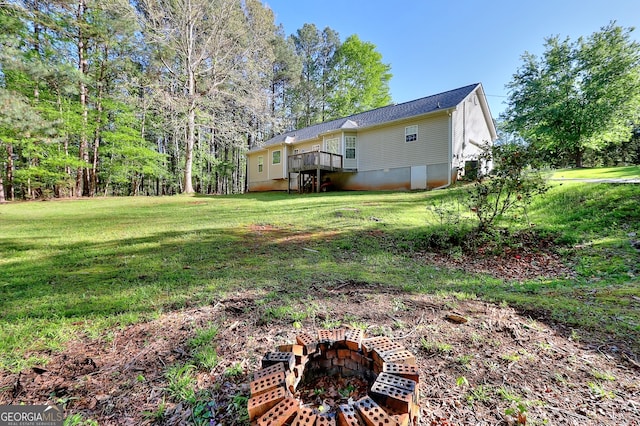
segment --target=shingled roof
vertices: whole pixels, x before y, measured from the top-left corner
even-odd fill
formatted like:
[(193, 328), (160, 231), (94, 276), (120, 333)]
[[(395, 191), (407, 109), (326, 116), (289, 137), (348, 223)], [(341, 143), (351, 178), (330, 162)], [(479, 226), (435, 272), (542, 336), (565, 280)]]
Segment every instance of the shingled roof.
[(285, 142), (298, 142), (315, 139), (319, 135), (330, 132), (347, 129), (360, 129), (408, 118), (428, 114), (440, 110), (452, 108), (459, 104), (474, 90), (478, 87), (479, 83), (474, 84), (400, 104), (391, 105), (356, 114), (343, 118), (321, 123), (275, 136), (256, 149)]

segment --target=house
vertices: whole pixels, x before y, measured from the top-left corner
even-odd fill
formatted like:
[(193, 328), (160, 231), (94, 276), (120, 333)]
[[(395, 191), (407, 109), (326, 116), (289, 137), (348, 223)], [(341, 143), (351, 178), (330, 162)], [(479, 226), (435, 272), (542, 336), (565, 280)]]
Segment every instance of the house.
[(384, 107), (281, 134), (250, 150), (247, 155), (248, 191), (297, 190), (320, 191), (323, 182), (330, 182), (335, 189), (352, 190), (409, 190), (442, 188), (451, 184), (465, 168), (477, 166), (479, 154), (484, 143), (491, 143), (497, 139), (496, 130), (482, 85), (474, 84), (408, 102)]

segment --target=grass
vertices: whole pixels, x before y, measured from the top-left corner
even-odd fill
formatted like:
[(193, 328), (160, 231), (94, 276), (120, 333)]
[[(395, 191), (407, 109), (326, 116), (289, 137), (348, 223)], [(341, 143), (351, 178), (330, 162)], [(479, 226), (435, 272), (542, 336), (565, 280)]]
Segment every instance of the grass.
[(182, 365), (178, 364), (173, 366), (169, 367), (165, 375), (168, 382), (167, 393), (174, 399), (178, 401), (184, 401), (190, 403), (196, 403), (196, 393), (195, 388), (196, 382), (195, 367), (190, 364), (186, 364)]
[(624, 179), (640, 179), (640, 166), (626, 166), (624, 167), (608, 167), (588, 168), (566, 169), (555, 170), (550, 177), (555, 178), (578, 179), (611, 179), (615, 178)]
[(451, 353), (453, 351), (453, 347), (449, 344), (445, 342), (438, 342), (430, 341), (422, 337), (420, 341), (421, 348), (428, 353), (433, 354), (440, 354), (442, 355)]
[[(568, 260), (575, 263), (576, 278), (517, 282), (437, 268), (414, 260), (413, 251), (421, 249), (425, 234), (436, 225), (426, 206), (450, 202), (460, 196), (462, 188), (429, 192), (386, 193), (358, 192), (299, 195), (272, 193), (211, 197), (100, 198), (90, 200), (13, 203), (0, 205), (0, 369), (15, 371), (46, 362), (43, 352), (61, 350), (68, 339), (83, 335), (108, 340), (112, 330), (157, 317), (166, 311), (214, 303), (234, 290), (251, 289), (263, 292), (265, 300), (284, 294), (292, 301), (305, 299), (307, 286), (327, 287), (352, 280), (397, 287), (405, 291), (456, 295), (457, 299), (474, 298), (505, 302), (531, 312), (539, 312), (578, 330), (580, 335), (599, 333), (613, 335), (638, 347), (640, 328), (638, 252), (629, 245), (630, 235), (640, 232), (640, 185), (625, 185), (566, 183), (555, 185), (544, 199), (535, 201), (528, 213), (538, 232), (552, 236), (563, 245)], [(194, 343), (194, 350), (201, 348), (201, 363), (210, 367), (216, 363), (214, 348)], [(281, 308), (264, 314), (296, 322), (286, 304)], [(213, 329), (199, 337), (205, 341), (215, 334)]]
[(205, 328), (197, 330), (194, 337), (187, 342), (192, 352), (192, 356), (195, 363), (199, 367), (207, 370), (211, 370), (217, 366), (218, 362), (218, 357), (216, 349), (215, 340), (219, 331), (219, 325), (210, 322)]

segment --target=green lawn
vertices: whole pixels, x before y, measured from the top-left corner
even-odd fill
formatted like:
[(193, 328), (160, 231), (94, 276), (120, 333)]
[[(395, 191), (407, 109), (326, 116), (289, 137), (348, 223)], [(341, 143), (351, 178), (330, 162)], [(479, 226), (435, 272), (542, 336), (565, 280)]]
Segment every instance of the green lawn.
[(612, 179), (616, 178), (623, 179), (640, 179), (640, 166), (628, 166), (624, 167), (609, 167), (589, 168), (567, 169), (561, 169), (553, 171), (551, 175), (552, 178), (580, 179)]
[(345, 192), (302, 196), (272, 193), (217, 197), (103, 198), (89, 200), (16, 203), (0, 205), (0, 368), (14, 371), (45, 361), (40, 354), (62, 348), (67, 340), (80, 335), (103, 336), (111, 329), (155, 317), (167, 311), (214, 302), (238, 289), (258, 289), (286, 291), (291, 298), (304, 297), (305, 288), (313, 284), (320, 287), (347, 280), (395, 286), (409, 292), (464, 292), (516, 305), (530, 313), (542, 314), (589, 333), (602, 333), (630, 341), (637, 350), (640, 324), (639, 254), (630, 244), (632, 232), (640, 235), (640, 185), (566, 184), (554, 186), (544, 199), (536, 201), (528, 214), (539, 232), (555, 235), (578, 274), (574, 280), (535, 280), (519, 283), (451, 270), (443, 270), (415, 260), (413, 255), (436, 222), (426, 207), (458, 198), (461, 187), (445, 191), (398, 193)]

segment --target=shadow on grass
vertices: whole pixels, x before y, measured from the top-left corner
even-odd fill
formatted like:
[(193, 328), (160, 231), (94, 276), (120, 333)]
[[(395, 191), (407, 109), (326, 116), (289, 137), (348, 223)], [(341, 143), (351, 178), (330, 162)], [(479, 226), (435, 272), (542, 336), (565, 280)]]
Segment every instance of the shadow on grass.
[[(144, 314), (214, 302), (234, 292), (252, 289), (304, 299), (309, 287), (329, 289), (346, 282), (356, 282), (420, 293), (462, 292), (497, 302), (505, 301), (565, 331), (572, 327), (604, 337), (608, 332), (615, 338), (625, 339), (638, 349), (639, 333), (637, 307), (633, 302), (638, 279), (623, 281), (623, 271), (613, 271), (597, 283), (587, 276), (573, 280), (532, 280), (525, 282), (511, 282), (485, 275), (438, 267), (414, 256), (430, 227), (423, 224), (391, 223), (394, 217), (412, 209), (419, 215), (425, 211), (427, 196), (432, 203), (449, 201), (460, 189), (424, 194), (380, 194), (336, 193), (315, 195), (259, 194), (219, 197), (196, 197), (178, 201), (168, 200), (153, 208), (156, 214), (149, 216), (144, 208), (119, 212), (118, 221), (109, 225), (109, 212), (85, 212), (84, 220), (95, 225), (125, 228), (149, 221), (174, 220), (177, 216), (194, 222), (193, 229), (159, 232), (143, 237), (121, 237), (106, 241), (85, 241), (68, 244), (30, 238), (0, 238), (0, 256), (6, 259), (0, 272), (0, 323), (17, 323), (28, 319), (81, 321), (130, 313)], [(588, 226), (611, 226), (613, 219), (638, 224), (633, 204), (638, 201), (638, 193), (621, 188), (604, 185), (551, 192), (545, 205), (533, 206), (531, 216), (544, 214), (547, 231), (568, 234), (573, 243), (588, 233)], [(64, 230), (78, 220), (76, 216), (64, 216), (48, 222), (49, 226)], [(616, 283), (616, 297), (621, 289), (632, 289), (621, 300), (598, 291), (612, 282)], [(612, 198), (618, 205), (603, 219), (597, 219)], [(215, 209), (217, 200), (229, 203), (228, 209)], [(267, 203), (270, 208), (253, 207), (255, 201)], [(285, 222), (296, 217), (305, 218), (290, 224)]]
[[(215, 292), (225, 292), (243, 276), (232, 271), (236, 264), (243, 263), (251, 254), (247, 247), (236, 243), (243, 238), (239, 232), (213, 229), (191, 233), (169, 232), (142, 238), (125, 238), (114, 241), (95, 243), (87, 242), (63, 245), (55, 250), (46, 249), (54, 254), (40, 258), (25, 258), (5, 265), (0, 293), (3, 320), (14, 320), (25, 317), (38, 318), (75, 317), (115, 314), (125, 312), (146, 312), (165, 307), (178, 306), (193, 299), (196, 303), (215, 296)], [(15, 251), (38, 249), (37, 243), (3, 240), (3, 246)]]

